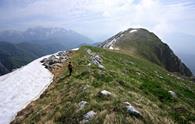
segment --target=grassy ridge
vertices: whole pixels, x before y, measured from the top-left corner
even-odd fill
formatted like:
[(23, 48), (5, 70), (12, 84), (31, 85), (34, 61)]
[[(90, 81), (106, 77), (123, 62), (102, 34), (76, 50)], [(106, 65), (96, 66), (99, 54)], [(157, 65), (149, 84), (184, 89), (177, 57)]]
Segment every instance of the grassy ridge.
[[(74, 72), (72, 77), (65, 76), (69, 73), (65, 67), (62, 69), (60, 74), (56, 75), (56, 79), (49, 87), (45, 93), (36, 101), (30, 104), (25, 110), (21, 111), (13, 122), (14, 123), (57, 123), (62, 124), (66, 123), (73, 124), (79, 123), (83, 118), (84, 114), (91, 110), (97, 112), (96, 117), (89, 123), (103, 123), (108, 124), (115, 123), (119, 124), (140, 123), (149, 123), (147, 124), (156, 123), (195, 123), (195, 107), (194, 103), (195, 99), (195, 85), (191, 82), (183, 80), (178, 77), (173, 75), (162, 68), (145, 60), (136, 58), (123, 54), (99, 48), (91, 47), (81, 47), (79, 51), (75, 52), (72, 56), (71, 60), (74, 65)], [(100, 69), (95, 65), (87, 66), (91, 61), (89, 56), (85, 50), (90, 49), (101, 56), (105, 69)], [(143, 118), (139, 118), (129, 115), (123, 107), (122, 103), (128, 101), (141, 112)], [(107, 90), (112, 93), (112, 97), (99, 97), (98, 92), (102, 90)], [(82, 110), (78, 110), (78, 103), (83, 100), (87, 101), (88, 103)], [(177, 93), (178, 98), (174, 98), (168, 93), (169, 89)]]

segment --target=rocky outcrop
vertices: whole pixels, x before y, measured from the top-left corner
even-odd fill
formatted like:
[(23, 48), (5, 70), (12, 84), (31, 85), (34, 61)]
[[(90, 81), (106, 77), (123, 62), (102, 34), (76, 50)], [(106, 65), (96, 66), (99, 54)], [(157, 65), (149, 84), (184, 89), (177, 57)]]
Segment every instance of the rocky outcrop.
[(105, 68), (102, 64), (103, 60), (99, 55), (93, 52), (89, 49), (87, 49), (87, 52), (89, 56), (90, 54), (91, 63), (88, 64), (89, 67), (91, 64), (92, 63), (96, 65), (101, 69), (105, 69)]
[(99, 45), (99, 47), (105, 48), (113, 50), (117, 49), (123, 51), (128, 51), (129, 53), (133, 53), (133, 55), (138, 55), (146, 59), (163, 67), (169, 71), (172, 72), (176, 72), (182, 75), (187, 76), (192, 76), (192, 72), (190, 70), (174, 53), (169, 47), (169, 46), (161, 41), (154, 33), (150, 32), (145, 29), (135, 29), (131, 28), (129, 29), (119, 33), (112, 37), (107, 40)]
[(70, 53), (73, 51), (63, 51), (59, 52), (50, 56), (51, 57), (45, 58), (41, 61), (45, 67), (46, 68), (51, 71), (61, 67), (63, 66), (63, 63), (67, 62), (70, 58)]

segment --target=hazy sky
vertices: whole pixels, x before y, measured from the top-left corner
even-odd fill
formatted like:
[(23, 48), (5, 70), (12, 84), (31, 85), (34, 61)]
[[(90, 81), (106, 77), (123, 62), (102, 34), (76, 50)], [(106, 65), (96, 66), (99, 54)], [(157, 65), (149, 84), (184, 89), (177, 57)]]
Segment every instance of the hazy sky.
[[(100, 41), (122, 30), (124, 30), (130, 27), (143, 27), (148, 29), (156, 33), (160, 38), (164, 40), (168, 40), (172, 35), (179, 34), (185, 34), (185, 36), (190, 36), (195, 37), (195, 0), (0, 0), (0, 30), (11, 29), (16, 29), (23, 30), (29, 27), (39, 26), (54, 27), (63, 27), (68, 29), (72, 29), (87, 36), (91, 38), (95, 41)], [(195, 46), (195, 42), (193, 45)]]

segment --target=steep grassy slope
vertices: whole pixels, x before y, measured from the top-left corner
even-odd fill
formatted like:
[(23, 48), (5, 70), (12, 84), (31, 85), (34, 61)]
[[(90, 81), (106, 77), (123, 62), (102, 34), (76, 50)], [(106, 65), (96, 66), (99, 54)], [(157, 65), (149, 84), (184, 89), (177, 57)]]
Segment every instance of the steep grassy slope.
[[(92, 110), (98, 113), (97, 114), (94, 119), (88, 123), (109, 124), (120, 124), (139, 123), (155, 124), (187, 123), (195, 123), (195, 86), (192, 82), (185, 80), (173, 75), (162, 68), (143, 59), (139, 59), (123, 54), (99, 48), (91, 47), (81, 47), (80, 50), (73, 53), (71, 60), (74, 65), (74, 74), (70, 77), (67, 76), (68, 72), (65, 65), (61, 70), (56, 71), (54, 81), (45, 92), (37, 101), (33, 102), (26, 108), (23, 111), (19, 112), (16, 118), (12, 123), (34, 123), (38, 124), (45, 123), (72, 124), (77, 124), (83, 119), (83, 115)], [(91, 67), (87, 64), (91, 62), (90, 56), (86, 53), (87, 49), (90, 49), (102, 58), (105, 69), (101, 69), (92, 63)], [(142, 117), (136, 117), (127, 113), (127, 111), (122, 104), (127, 101), (130, 102), (137, 110), (141, 112)], [(108, 97), (102, 97), (97, 94), (102, 90), (110, 91), (112, 95)], [(79, 110), (78, 103), (83, 100), (89, 103), (81, 110)], [(177, 98), (173, 98), (168, 92), (170, 90), (174, 91), (177, 95)]]

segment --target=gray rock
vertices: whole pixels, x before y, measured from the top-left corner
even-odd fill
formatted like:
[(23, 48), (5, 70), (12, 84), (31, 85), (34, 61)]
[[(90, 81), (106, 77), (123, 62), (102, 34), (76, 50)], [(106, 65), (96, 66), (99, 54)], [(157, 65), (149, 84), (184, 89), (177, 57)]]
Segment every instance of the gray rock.
[(128, 102), (124, 102), (124, 104), (126, 108), (128, 113), (135, 116), (141, 116), (141, 113), (133, 106)]
[(168, 91), (172, 97), (177, 98), (177, 97), (176, 93), (172, 91)]
[(45, 58), (42, 60), (41, 61), (45, 67), (46, 68), (50, 70), (57, 68), (62, 67), (62, 64), (67, 61), (70, 57), (69, 56), (70, 51), (61, 51), (57, 53), (50, 56), (51, 57)]
[(84, 118), (80, 123), (80, 124), (84, 124), (87, 123), (94, 118), (95, 118), (95, 117), (97, 113), (93, 111), (91, 111), (87, 112), (84, 116)]
[(85, 106), (87, 103), (86, 101), (81, 101), (79, 104), (79, 110), (82, 110)]
[(103, 91), (100, 91), (100, 95), (105, 96), (111, 96), (113, 94), (110, 92), (105, 90), (101, 90)]

